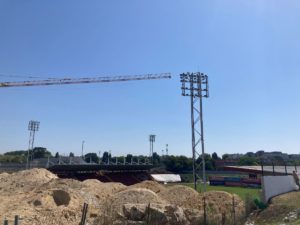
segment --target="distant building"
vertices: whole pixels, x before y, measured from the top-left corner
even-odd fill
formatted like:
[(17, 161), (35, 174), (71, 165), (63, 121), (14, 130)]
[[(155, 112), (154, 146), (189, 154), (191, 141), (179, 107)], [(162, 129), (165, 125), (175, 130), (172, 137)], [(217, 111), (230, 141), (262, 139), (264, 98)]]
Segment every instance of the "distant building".
[(289, 155), (288, 155), (290, 160), (300, 160), (300, 154), (291, 154)]
[(234, 153), (236, 154), (227, 154), (227, 159), (230, 159), (237, 160), (244, 156), (245, 155), (238, 153)]
[(275, 160), (279, 161), (283, 160), (284, 161), (288, 161), (289, 159), (289, 158), (288, 154), (277, 151), (273, 151), (275, 152), (264, 152), (264, 154), (260, 157), (264, 160), (270, 161)]
[(214, 161), (215, 163), (216, 170), (223, 170), (225, 166), (236, 166), (238, 165), (238, 161), (240, 160), (232, 159), (228, 159), (224, 160), (216, 160)]

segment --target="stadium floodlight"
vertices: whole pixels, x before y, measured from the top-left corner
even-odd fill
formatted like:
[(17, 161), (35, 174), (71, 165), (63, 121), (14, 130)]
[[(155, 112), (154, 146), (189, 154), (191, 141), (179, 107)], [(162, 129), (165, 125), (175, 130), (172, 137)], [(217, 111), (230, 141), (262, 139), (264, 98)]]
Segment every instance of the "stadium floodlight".
[[(182, 84), (182, 96), (190, 96), (191, 102), (191, 116), (192, 138), (192, 149), (193, 167), (194, 189), (197, 190), (197, 171), (196, 158), (199, 154), (200, 157), (199, 151), (197, 151), (197, 146), (201, 141), (202, 163), (202, 177), (204, 185), (204, 193), (206, 190), (206, 181), (205, 160), (204, 141), (203, 120), (202, 99), (203, 97), (207, 98), (209, 97), (208, 82), (208, 76), (204, 74), (199, 72), (193, 73), (186, 73), (180, 74), (180, 80)], [(196, 127), (200, 122), (200, 132)], [(199, 99), (199, 109), (196, 105)], [(198, 116), (195, 118), (195, 114)], [(196, 140), (196, 136), (198, 137)]]
[(30, 167), (30, 149), (31, 151), (31, 160), (33, 160), (33, 149), (35, 137), (35, 132), (39, 130), (40, 121), (39, 123), (39, 121), (35, 121), (31, 120), (28, 125), (28, 130), (30, 131), (29, 140), (29, 144), (27, 158), (26, 168), (29, 169)]
[(149, 156), (152, 162), (153, 165), (153, 144), (155, 141), (155, 139), (156, 135), (151, 134), (149, 135), (150, 147), (150, 155)]

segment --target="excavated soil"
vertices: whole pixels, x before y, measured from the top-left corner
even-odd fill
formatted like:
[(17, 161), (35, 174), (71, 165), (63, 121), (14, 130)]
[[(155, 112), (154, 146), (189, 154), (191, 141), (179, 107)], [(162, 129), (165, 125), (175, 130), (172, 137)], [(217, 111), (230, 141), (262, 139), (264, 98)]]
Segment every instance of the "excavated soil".
[[(173, 214), (170, 210), (179, 215), (180, 214), (181, 221), (188, 221), (184, 224), (192, 224), (185, 218), (200, 218), (202, 212), (203, 196), (189, 187), (178, 185), (167, 187), (152, 181), (147, 181), (134, 185), (128, 187), (120, 183), (103, 183), (97, 180), (86, 180), (82, 182), (71, 179), (61, 179), (47, 170), (43, 169), (31, 169), (10, 174), (4, 173), (0, 173), (0, 222), (6, 217), (11, 225), (15, 215), (19, 215), (22, 219), (22, 224), (42, 225), (78, 225), (80, 221), (83, 204), (88, 203), (89, 205), (86, 225), (117, 224), (116, 220), (123, 216), (124, 206), (131, 207), (127, 210), (136, 210), (134, 206), (146, 207), (149, 203), (154, 206), (154, 212), (169, 215), (165, 218), (171, 218)], [(208, 192), (206, 195), (206, 202), (216, 213), (229, 212), (232, 199), (232, 195), (225, 192)], [(235, 196), (236, 201), (241, 212), (243, 208), (243, 202), (236, 196)], [(142, 223), (134, 223), (129, 221), (128, 224), (144, 224)], [(104, 219), (104, 223), (96, 222)], [(127, 224), (123, 217), (123, 224)]]
[(143, 188), (153, 191), (155, 193), (160, 193), (166, 189), (163, 185), (161, 185), (158, 183), (154, 181), (150, 181), (146, 180), (148, 181), (144, 181), (140, 183), (134, 184), (136, 185), (131, 185), (130, 188)]
[(166, 199), (169, 203), (185, 208), (189, 208), (202, 209), (202, 199), (199, 193), (193, 189), (186, 186), (180, 185), (175, 185), (170, 187), (159, 193), (159, 196), (164, 199)]

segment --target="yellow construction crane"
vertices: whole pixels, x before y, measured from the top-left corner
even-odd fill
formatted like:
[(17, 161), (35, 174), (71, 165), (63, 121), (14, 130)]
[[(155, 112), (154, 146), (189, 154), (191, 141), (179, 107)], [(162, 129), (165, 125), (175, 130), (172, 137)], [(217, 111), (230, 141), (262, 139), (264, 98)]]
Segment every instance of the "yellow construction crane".
[(39, 86), (50, 85), (57, 85), (74, 84), (95, 83), (117, 82), (129, 81), (140, 80), (144, 80), (165, 79), (170, 79), (172, 74), (168, 73), (159, 73), (157, 74), (133, 75), (134, 76), (113, 76), (99, 77), (77, 78), (64, 78), (60, 79), (58, 78), (39, 80), (22, 81), (6, 82), (0, 82), (0, 88), (15, 87)]

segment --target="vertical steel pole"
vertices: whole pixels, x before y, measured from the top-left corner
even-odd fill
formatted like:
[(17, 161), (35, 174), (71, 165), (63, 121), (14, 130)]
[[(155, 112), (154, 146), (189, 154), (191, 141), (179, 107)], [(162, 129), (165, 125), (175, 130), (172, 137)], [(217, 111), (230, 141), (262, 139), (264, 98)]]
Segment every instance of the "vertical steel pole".
[(151, 148), (152, 150), (151, 143), (151, 135), (149, 135), (149, 145), (150, 149), (149, 158), (151, 157)]
[(285, 171), (285, 175), (288, 175), (287, 170), (287, 166), (285, 162), (284, 163)]
[(83, 154), (84, 150), (83, 149), (84, 149), (84, 145), (85, 141), (83, 139), (82, 143), (82, 158), (84, 158)]
[(19, 225), (19, 216), (17, 215), (15, 216), (14, 225)]
[(197, 190), (197, 185), (196, 168), (196, 160), (195, 137), (195, 132), (194, 124), (195, 126), (194, 115), (194, 91), (193, 86), (194, 86), (193, 82), (193, 78), (190, 78), (190, 90), (191, 108), (191, 119), (192, 137), (192, 153), (193, 169), (193, 173), (194, 189)]
[(204, 194), (203, 199), (203, 206), (204, 210), (203, 219), (203, 224), (206, 225), (207, 225), (207, 213), (206, 198)]
[(32, 137), (31, 139), (32, 133), (32, 131), (30, 131), (29, 138), (28, 151), (27, 158), (26, 169), (29, 169), (29, 162), (30, 156), (28, 155), (30, 155), (31, 141)]
[(151, 158), (150, 158), (152, 166), (154, 164), (153, 159), (153, 144), (154, 140), (152, 138), (151, 147)]
[(34, 156), (34, 147), (35, 133), (35, 129), (31, 132), (33, 132), (32, 136), (31, 147), (32, 152), (31, 153), (31, 159), (29, 164), (31, 169), (31, 162), (33, 162)]
[(198, 82), (200, 93), (199, 97), (200, 101), (200, 124), (201, 136), (201, 140), (202, 158), (202, 170), (203, 174), (204, 192), (206, 192), (206, 175), (205, 162), (205, 158), (204, 141), (204, 136), (203, 121), (203, 117), (202, 100), (202, 77), (200, 73), (198, 79), (201, 79)]

